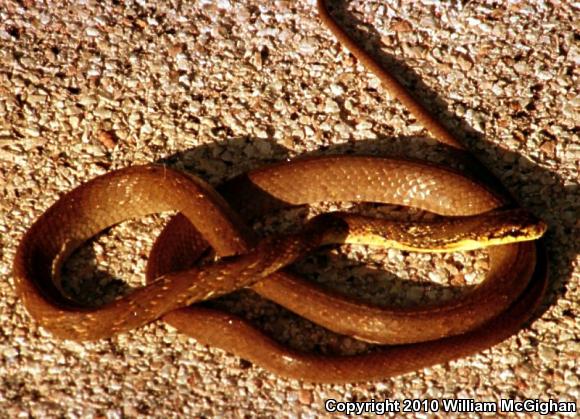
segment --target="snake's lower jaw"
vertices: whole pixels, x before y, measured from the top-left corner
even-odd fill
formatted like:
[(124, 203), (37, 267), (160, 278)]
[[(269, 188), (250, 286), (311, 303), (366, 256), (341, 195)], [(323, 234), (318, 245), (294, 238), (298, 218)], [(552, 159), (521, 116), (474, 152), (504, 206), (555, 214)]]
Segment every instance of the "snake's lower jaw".
[(519, 241), (530, 241), (537, 240), (543, 237), (548, 229), (548, 225), (544, 221), (540, 220), (529, 228), (528, 234), (523, 237)]

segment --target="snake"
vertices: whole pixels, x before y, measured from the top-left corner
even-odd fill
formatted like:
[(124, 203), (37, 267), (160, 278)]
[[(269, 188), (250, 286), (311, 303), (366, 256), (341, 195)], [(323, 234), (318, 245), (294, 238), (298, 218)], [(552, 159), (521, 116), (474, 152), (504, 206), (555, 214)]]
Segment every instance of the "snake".
[[(310, 382), (339, 383), (384, 379), (480, 352), (518, 332), (533, 316), (547, 288), (547, 266), (544, 248), (539, 240), (547, 226), (526, 211), (516, 207), (511, 197), (482, 181), (450, 168), (426, 162), (399, 158), (343, 155), (300, 158), (259, 168), (234, 178), (215, 189), (198, 177), (160, 165), (133, 166), (110, 172), (91, 180), (63, 195), (33, 223), (23, 236), (14, 258), (13, 271), (17, 295), (36, 322), (56, 337), (80, 341), (105, 339), (160, 319), (204, 344), (224, 349), (281, 376)], [(485, 247), (490, 265), (483, 282), (458, 299), (409, 308), (385, 307), (363, 302), (317, 285), (285, 268), (319, 247), (332, 243), (360, 243), (372, 246), (392, 246), (411, 251), (438, 252), (470, 250)], [(168, 211), (178, 211), (154, 243), (147, 266), (147, 284), (101, 307), (84, 307), (68, 295), (59, 278), (62, 265), (77, 248), (103, 230), (128, 219)], [(326, 355), (302, 352), (283, 345), (235, 314), (197, 304), (246, 287), (293, 312), (336, 333), (377, 344), (371, 352), (353, 355)], [(272, 211), (324, 201), (372, 202), (415, 207), (438, 215), (433, 222), (395, 222), (342, 213), (321, 214), (308, 221), (301, 230), (259, 239), (249, 226), (249, 221)], [(345, 32), (329, 11), (324, 0), (317, 1), (320, 19), (346, 48), (380, 79), (386, 90), (403, 103), (438, 141), (463, 151), (466, 147), (435, 118), (386, 70)], [(195, 263), (209, 245), (218, 258), (210, 263)]]

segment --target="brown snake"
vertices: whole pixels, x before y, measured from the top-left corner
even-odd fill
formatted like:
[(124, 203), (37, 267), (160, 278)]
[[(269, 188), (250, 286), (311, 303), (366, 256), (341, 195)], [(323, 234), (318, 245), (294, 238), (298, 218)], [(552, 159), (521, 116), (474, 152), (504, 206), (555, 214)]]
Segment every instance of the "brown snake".
[[(258, 242), (243, 222), (273, 209), (323, 201), (365, 201), (406, 205), (449, 216), (479, 214), (505, 205), (508, 199), (464, 175), (442, 167), (399, 159), (338, 156), (295, 160), (252, 171), (221, 186), (220, 195), (197, 178), (158, 166), (137, 166), (113, 172), (93, 180), (64, 195), (35, 222), (22, 239), (13, 265), (17, 291), (31, 315), (44, 327), (60, 338), (83, 340), (103, 339), (160, 318), (205, 344), (222, 348), (284, 376), (319, 382), (350, 382), (388, 377), (481, 351), (517, 332), (529, 320), (542, 297), (547, 283), (545, 256), (537, 241), (488, 248), (490, 267), (484, 282), (470, 293), (454, 301), (414, 309), (382, 308), (358, 302), (324, 289), (281, 269), (312, 248), (300, 248), (298, 237), (292, 234)], [(154, 246), (148, 265), (148, 285), (98, 309), (81, 308), (62, 294), (58, 278), (60, 266), (73, 250), (99, 232), (126, 219), (169, 210), (181, 212), (168, 225)], [(385, 345), (368, 354), (348, 356), (326, 356), (302, 353), (284, 347), (236, 316), (190, 303), (222, 295), (245, 286), (306, 318), (336, 332)], [(338, 26), (327, 10), (324, 1), (317, 2), (321, 19), (350, 51), (382, 80), (384, 86), (441, 142), (463, 150), (462, 144)], [(203, 267), (191, 266), (208, 243), (222, 260)], [(302, 234), (315, 234), (317, 224)]]

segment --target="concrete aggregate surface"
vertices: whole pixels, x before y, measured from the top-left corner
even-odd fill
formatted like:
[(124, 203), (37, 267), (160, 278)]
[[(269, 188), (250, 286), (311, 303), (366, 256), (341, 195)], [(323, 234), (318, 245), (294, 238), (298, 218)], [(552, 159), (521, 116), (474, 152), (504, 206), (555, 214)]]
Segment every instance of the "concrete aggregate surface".
[[(354, 401), (459, 398), (486, 401), (538, 399), (576, 402), (580, 397), (579, 365), (580, 257), (579, 128), (580, 2), (557, 0), (486, 1), (378, 0), (332, 1), (342, 24), (454, 130), (524, 206), (550, 225), (546, 240), (550, 269), (550, 289), (536, 321), (501, 344), (473, 356), (382, 381), (343, 385), (317, 385), (281, 378), (221, 350), (205, 346), (158, 322), (108, 340), (80, 344), (56, 339), (33, 322), (16, 296), (10, 266), (23, 233), (61, 194), (99, 174), (131, 165), (158, 162), (194, 173), (214, 184), (266, 163), (313, 153), (405, 154), (445, 162), (445, 157), (427, 156), (423, 143), (434, 144), (425, 130), (319, 22), (314, 0), (95, 1), (0, 0), (0, 371), (0, 417), (90, 417), (275, 416), (302, 418), (326, 416), (324, 400)], [(69, 262), (67, 269), (85, 278), (79, 285), (115, 292), (120, 279), (132, 285), (143, 283), (147, 254), (168, 215), (123, 223), (100, 237)], [(371, 257), (365, 248), (348, 248), (350, 262), (371, 262), (403, 281), (419, 281), (420, 286), (406, 286), (402, 300), (423, 299), (425, 281), (462, 286), (474, 282), (486, 266), (484, 255), (408, 255), (392, 249)], [(251, 294), (222, 303), (254, 320), (276, 338), (300, 349), (350, 353), (365, 350), (366, 345), (329, 335)], [(363, 264), (336, 271), (317, 279), (342, 291), (364, 294), (373, 301), (399, 298), (393, 282), (371, 276)], [(300, 270), (315, 275), (309, 259)], [(275, 230), (276, 225), (266, 221), (256, 227)], [(339, 252), (333, 250), (326, 257), (332, 262)], [(446, 298), (445, 291), (429, 297)]]

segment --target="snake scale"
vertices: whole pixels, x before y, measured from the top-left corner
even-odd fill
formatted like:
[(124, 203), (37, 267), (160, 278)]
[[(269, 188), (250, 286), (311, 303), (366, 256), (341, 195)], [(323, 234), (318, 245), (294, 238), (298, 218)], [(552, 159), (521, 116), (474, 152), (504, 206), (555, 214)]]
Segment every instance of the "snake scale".
[[(335, 232), (345, 220), (324, 216), (313, 219), (301, 232), (257, 240), (246, 221), (275, 209), (324, 201), (364, 201), (412, 206), (445, 216), (476, 216), (512, 204), (509, 196), (453, 170), (431, 164), (400, 159), (356, 156), (327, 156), (290, 161), (251, 171), (222, 185), (217, 192), (198, 178), (156, 165), (136, 166), (108, 173), (65, 194), (36, 221), (21, 240), (13, 266), (17, 292), (32, 317), (56, 337), (78, 340), (103, 339), (160, 319), (203, 342), (234, 353), (280, 375), (315, 382), (350, 382), (385, 378), (462, 357), (490, 347), (517, 332), (529, 320), (543, 296), (548, 279), (544, 250), (539, 241), (526, 241), (488, 248), (490, 266), (484, 282), (462, 298), (418, 308), (383, 308), (356, 301), (313, 284), (282, 268), (325, 242), (324, 235), (329, 223)], [(148, 261), (147, 285), (101, 308), (83, 308), (65, 296), (58, 280), (61, 265), (74, 250), (102, 230), (127, 219), (170, 210), (179, 211), (157, 239)], [(367, 354), (343, 356), (308, 354), (285, 347), (235, 315), (191, 303), (220, 296), (245, 286), (286, 308), (337, 333), (382, 345)], [(406, 106), (437, 140), (459, 150), (465, 147), (337, 24), (323, 0), (318, 1), (319, 17), (345, 47), (382, 80), (383, 86)], [(209, 244), (220, 258), (216, 263), (198, 266), (193, 263)]]

